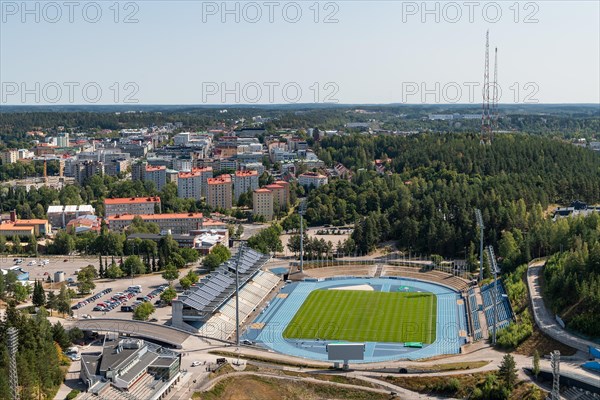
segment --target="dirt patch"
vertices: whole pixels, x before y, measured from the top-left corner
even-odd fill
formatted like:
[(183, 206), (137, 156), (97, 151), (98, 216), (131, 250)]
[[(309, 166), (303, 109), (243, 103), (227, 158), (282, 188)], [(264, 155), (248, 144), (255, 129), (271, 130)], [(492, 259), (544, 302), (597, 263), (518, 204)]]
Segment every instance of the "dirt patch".
[(334, 400), (348, 399), (353, 400), (388, 400), (390, 395), (363, 391), (362, 390), (341, 388), (331, 385), (323, 385), (310, 382), (283, 380), (273, 378), (253, 376), (239, 376), (225, 379), (216, 385), (211, 391), (204, 393), (195, 393), (193, 399), (211, 400), (315, 400), (324, 398)]
[(532, 335), (517, 347), (514, 352), (518, 354), (529, 356), (533, 356), (535, 349), (539, 352), (540, 356), (550, 353), (555, 350), (559, 350), (562, 355), (570, 356), (575, 354), (576, 350), (549, 337), (544, 334), (534, 325), (534, 329)]

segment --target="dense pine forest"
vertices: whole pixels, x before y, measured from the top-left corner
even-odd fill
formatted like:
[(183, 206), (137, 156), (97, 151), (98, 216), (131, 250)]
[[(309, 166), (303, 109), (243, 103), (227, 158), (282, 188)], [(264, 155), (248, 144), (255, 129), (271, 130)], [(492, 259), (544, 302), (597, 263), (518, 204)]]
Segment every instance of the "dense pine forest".
[[(504, 264), (511, 268), (527, 258), (548, 254), (563, 245), (546, 237), (550, 229), (541, 229), (553, 221), (547, 221), (548, 208), (554, 204), (567, 204), (574, 200), (596, 203), (600, 200), (600, 157), (591, 151), (579, 148), (558, 140), (521, 134), (499, 134), (490, 145), (481, 145), (478, 135), (452, 135), (386, 136), (371, 137), (363, 135), (327, 138), (320, 143), (319, 155), (329, 163), (340, 162), (357, 172), (351, 181), (333, 180), (330, 184), (310, 192), (306, 216), (311, 225), (357, 223), (353, 237), (357, 252), (366, 253), (382, 241), (396, 240), (401, 248), (427, 254), (438, 254), (448, 257), (473, 256), (477, 236), (474, 208), (481, 208), (486, 227), (486, 242), (495, 245), (501, 244), (501, 255), (510, 258)], [(374, 159), (384, 160), (387, 173), (381, 174), (374, 171)], [(513, 242), (524, 247), (517, 257), (512, 249)]]

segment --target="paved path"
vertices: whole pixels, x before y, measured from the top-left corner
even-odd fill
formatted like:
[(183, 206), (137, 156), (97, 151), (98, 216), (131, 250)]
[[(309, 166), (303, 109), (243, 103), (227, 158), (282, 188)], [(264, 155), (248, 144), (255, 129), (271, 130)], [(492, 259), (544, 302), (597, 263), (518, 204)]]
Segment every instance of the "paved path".
[(600, 345), (573, 335), (561, 327), (556, 321), (552, 313), (545, 306), (542, 296), (542, 291), (540, 283), (540, 276), (546, 261), (537, 261), (530, 264), (527, 271), (527, 280), (535, 321), (541, 331), (556, 340), (564, 344), (586, 353), (588, 353), (589, 346), (600, 347)]

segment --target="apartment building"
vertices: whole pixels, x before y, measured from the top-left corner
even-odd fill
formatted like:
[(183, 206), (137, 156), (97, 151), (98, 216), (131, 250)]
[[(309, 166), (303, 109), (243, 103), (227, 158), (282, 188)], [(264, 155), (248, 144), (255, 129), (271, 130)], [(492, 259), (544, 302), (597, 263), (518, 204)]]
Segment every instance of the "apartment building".
[(122, 214), (144, 214), (148, 215), (155, 214), (156, 209), (160, 210), (161, 204), (160, 197), (134, 197), (130, 198), (118, 198), (104, 199), (105, 216), (109, 217)]
[(274, 209), (278, 211), (284, 209), (289, 205), (290, 199), (290, 194), (289, 183), (284, 181), (277, 181), (272, 184), (266, 185), (265, 188), (273, 192), (273, 205)]
[(273, 219), (274, 202), (274, 192), (266, 188), (261, 188), (253, 191), (253, 215), (258, 215), (263, 216), (265, 220), (269, 221)]
[(328, 183), (328, 179), (327, 176), (314, 172), (307, 172), (298, 176), (298, 183), (304, 187), (308, 187), (312, 186), (317, 188)]
[(166, 184), (166, 166), (153, 166), (147, 165), (145, 169), (144, 176), (144, 180), (154, 182), (156, 188), (160, 191)]
[(233, 184), (230, 175), (224, 174), (226, 175), (221, 175), (215, 178), (208, 178), (207, 181), (208, 188), (207, 193), (207, 204), (213, 208), (232, 209), (232, 188)]
[(11, 163), (16, 163), (18, 159), (19, 151), (16, 149), (8, 149), (0, 153), (0, 158), (2, 162), (2, 165), (13, 164)]
[(200, 200), (202, 192), (202, 174), (196, 170), (191, 172), (179, 172), (177, 177), (178, 193), (178, 197), (183, 198), (191, 198), (196, 200)]
[(259, 185), (259, 179), (258, 172), (253, 170), (244, 170), (242, 171), (236, 171), (234, 175), (234, 197), (236, 202), (243, 193), (257, 189)]

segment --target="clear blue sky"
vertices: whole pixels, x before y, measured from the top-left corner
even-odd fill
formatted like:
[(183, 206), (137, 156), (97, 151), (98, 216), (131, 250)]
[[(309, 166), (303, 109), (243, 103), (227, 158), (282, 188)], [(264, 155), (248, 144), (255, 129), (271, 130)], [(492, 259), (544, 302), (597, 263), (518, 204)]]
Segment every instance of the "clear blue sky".
[[(51, 8), (44, 9), (46, 2), (31, 2), (27, 5), (38, 12), (25, 14), (20, 2), (0, 0), (0, 80), (3, 92), (0, 104), (36, 104), (35, 95), (27, 95), (24, 103), (21, 96), (22, 84), (34, 91), (36, 81), (40, 84), (40, 104), (49, 98), (59, 98), (57, 104), (84, 104), (95, 97), (93, 86), (85, 99), (82, 94), (83, 84), (94, 82), (103, 92), (97, 104), (124, 104), (127, 93), (142, 104), (221, 104), (221, 83), (234, 90), (238, 81), (240, 104), (258, 97), (258, 103), (285, 103), (296, 98), (295, 87), (302, 90), (301, 102), (327, 102), (326, 94), (341, 103), (441, 103), (455, 101), (461, 89), (460, 103), (480, 103), (481, 88), (477, 88), (474, 99), (469, 98), (469, 82), (482, 83), (483, 73), (485, 30), (490, 29), (492, 73), (494, 45), (499, 48), (499, 83), (503, 93), (501, 103), (519, 103), (537, 101), (544, 103), (600, 103), (600, 1), (543, 1), (518, 3), (518, 15), (513, 1), (481, 2), (474, 8), (471, 22), (468, 8), (459, 0), (459, 10), (445, 2), (427, 4), (433, 13), (423, 14), (422, 2), (378, 1), (343, 1), (318, 3), (320, 10), (316, 24), (313, 1), (277, 2), (271, 24), (265, 2), (257, 2), (263, 15), (257, 23), (251, 23), (257, 9), (245, 5), (249, 2), (227, 3), (230, 8), (238, 7), (239, 24), (235, 20), (236, 14), (221, 15), (222, 2), (180, 1), (136, 1), (125, 10), (126, 1), (119, 3), (120, 12), (115, 23), (114, 1), (81, 2), (73, 11), (73, 22), (69, 22), (69, 9), (59, 1), (61, 17)], [(96, 24), (84, 20), (83, 7), (87, 6), (87, 19), (95, 19), (96, 4), (103, 13)], [(73, 100), (69, 98), (67, 82), (76, 82)], [(293, 24), (296, 3), (300, 5), (302, 16)], [(124, 23), (125, 17), (133, 11), (138, 22)], [(275, 82), (271, 100), (266, 82)], [(337, 23), (322, 22), (330, 12)], [(235, 103), (235, 97), (230, 93), (223, 103)], [(62, 95), (53, 90), (53, 81), (62, 88)], [(497, 19), (494, 4), (499, 4), (502, 15)], [(282, 87), (289, 83), (286, 100)], [(115, 95), (115, 81), (121, 90)], [(432, 91), (423, 98), (423, 89)], [(317, 96), (315, 81), (321, 90)], [(124, 86), (131, 81), (135, 86)]]

